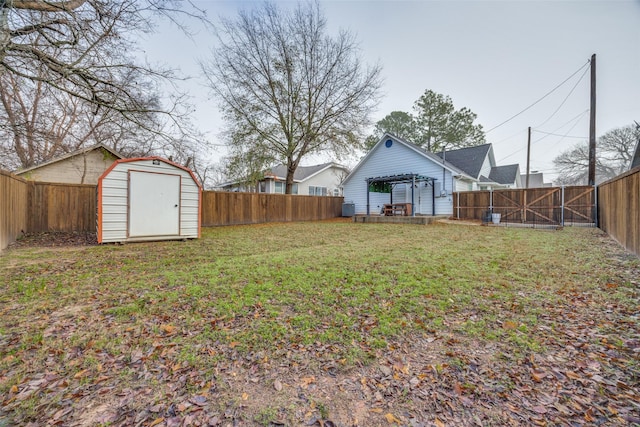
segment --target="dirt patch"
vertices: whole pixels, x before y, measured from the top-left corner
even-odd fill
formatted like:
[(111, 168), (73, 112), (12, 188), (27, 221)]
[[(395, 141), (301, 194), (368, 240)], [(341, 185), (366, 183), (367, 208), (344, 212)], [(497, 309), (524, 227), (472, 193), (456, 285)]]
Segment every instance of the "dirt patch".
[(16, 248), (56, 247), (67, 247), (90, 246), (97, 245), (97, 240), (96, 233), (92, 232), (43, 232), (41, 233), (30, 233), (24, 234), (15, 242), (11, 243), (8, 247), (9, 249)]

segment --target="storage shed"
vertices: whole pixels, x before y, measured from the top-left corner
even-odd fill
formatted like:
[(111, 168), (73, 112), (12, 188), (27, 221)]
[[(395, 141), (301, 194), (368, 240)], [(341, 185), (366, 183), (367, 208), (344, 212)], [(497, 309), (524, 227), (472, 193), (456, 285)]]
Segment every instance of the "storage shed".
[(160, 157), (148, 157), (116, 160), (102, 175), (98, 181), (98, 211), (97, 238), (99, 243), (186, 239), (196, 238), (200, 237), (200, 212), (202, 188), (191, 170)]

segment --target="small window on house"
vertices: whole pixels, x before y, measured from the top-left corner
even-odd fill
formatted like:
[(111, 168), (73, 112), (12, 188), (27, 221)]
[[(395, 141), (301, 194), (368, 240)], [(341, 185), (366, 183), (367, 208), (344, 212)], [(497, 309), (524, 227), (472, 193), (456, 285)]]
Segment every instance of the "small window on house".
[(336, 188), (336, 189), (333, 190), (333, 195), (337, 197), (338, 196), (340, 196), (340, 190)]
[[(281, 181), (279, 182), (275, 182), (275, 193), (284, 194), (285, 194), (286, 190), (286, 183)], [(298, 184), (293, 183), (295, 184), (292, 184), (292, 190), (291, 194), (298, 194)]]
[(266, 187), (266, 181), (260, 181), (259, 184), (259, 193), (265, 193), (267, 192)]
[(327, 194), (327, 189), (326, 187), (314, 186), (309, 186), (309, 195), (322, 196), (326, 196)]

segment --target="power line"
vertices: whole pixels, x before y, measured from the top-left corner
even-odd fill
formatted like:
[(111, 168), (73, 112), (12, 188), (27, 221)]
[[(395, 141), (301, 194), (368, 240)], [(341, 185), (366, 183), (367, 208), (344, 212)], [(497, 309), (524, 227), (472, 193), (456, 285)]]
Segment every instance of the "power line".
[(589, 70), (589, 68), (586, 68), (580, 78), (572, 88), (568, 94), (561, 103), (555, 111), (543, 122), (535, 127), (540, 127), (547, 123), (550, 119), (554, 117), (557, 112), (561, 109), (568, 99), (572, 94), (581, 81), (582, 81)]
[(493, 143), (495, 145), (496, 145), (502, 142), (510, 139), (514, 137), (527, 132), (526, 130), (521, 130), (511, 135)]
[(533, 132), (540, 133), (552, 136), (556, 136), (566, 138), (582, 139), (586, 139), (589, 137), (585, 136), (574, 136), (564, 135), (553, 133), (536, 130), (534, 128)]
[(589, 65), (590, 61), (587, 62), (563, 81), (536, 101), (521, 111), (494, 127), (485, 132), (485, 135), (492, 131), (512, 120), (528, 110), (540, 102), (555, 91), (583, 69)]
[[(540, 131), (535, 131), (541, 133), (545, 133), (546, 135), (532, 142), (534, 144), (542, 140), (551, 135), (555, 135), (554, 131), (555, 132), (561, 129), (567, 125), (575, 121), (575, 123), (570, 129), (567, 134), (576, 126), (585, 114), (589, 112), (588, 109), (575, 116), (561, 126), (557, 128), (551, 133), (544, 132)], [(498, 160), (499, 163), (506, 159), (520, 152), (527, 148), (524, 146), (511, 153), (504, 157)], [(562, 137), (561, 140), (567, 136), (561, 135), (557, 135)]]
[[(534, 143), (538, 142), (544, 139), (558, 131), (569, 124), (575, 121), (575, 122), (568, 132), (565, 134), (567, 135), (575, 127), (584, 116), (586, 114), (590, 111), (587, 109), (582, 112), (554, 130), (546, 135), (532, 142)], [(565, 136), (566, 135), (560, 135), (562, 140)], [(543, 133), (545, 132), (540, 132)]]

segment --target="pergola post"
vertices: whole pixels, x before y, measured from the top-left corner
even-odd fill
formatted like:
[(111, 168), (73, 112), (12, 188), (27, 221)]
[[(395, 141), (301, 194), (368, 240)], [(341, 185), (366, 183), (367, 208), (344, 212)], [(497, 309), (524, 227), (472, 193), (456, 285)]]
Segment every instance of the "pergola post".
[(368, 179), (366, 179), (367, 191), (367, 216), (370, 216), (370, 196), (369, 192), (370, 188), (370, 180)]
[(435, 180), (432, 179), (431, 181), (432, 189), (432, 216), (435, 216)]
[(412, 178), (412, 193), (411, 191), (412, 197), (412, 201), (411, 199), (412, 205), (412, 212), (411, 217), (415, 216), (415, 204), (414, 200), (415, 182), (415, 175), (413, 175)]

